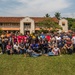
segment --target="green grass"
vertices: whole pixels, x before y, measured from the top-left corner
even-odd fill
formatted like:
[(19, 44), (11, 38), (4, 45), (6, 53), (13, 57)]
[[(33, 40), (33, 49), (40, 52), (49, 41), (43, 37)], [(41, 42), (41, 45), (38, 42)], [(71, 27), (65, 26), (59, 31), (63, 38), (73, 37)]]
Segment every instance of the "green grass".
[(6, 54), (2, 55), (0, 55), (0, 75), (75, 75), (75, 54), (71, 55), (67, 55), (57, 56), (49, 57), (43, 56), (35, 58), (31, 57), (26, 57), (26, 58), (22, 55), (10, 55), (10, 56)]

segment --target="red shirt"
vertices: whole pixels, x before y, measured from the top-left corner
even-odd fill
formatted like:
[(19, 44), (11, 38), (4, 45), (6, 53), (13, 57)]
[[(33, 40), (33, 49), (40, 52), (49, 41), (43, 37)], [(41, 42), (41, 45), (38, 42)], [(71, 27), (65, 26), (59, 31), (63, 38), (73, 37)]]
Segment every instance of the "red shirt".
[(14, 43), (18, 42), (17, 41), (17, 36), (12, 36)]
[(27, 36), (23, 36), (24, 44), (26, 42), (27, 38)]
[(71, 41), (67, 41), (66, 43), (69, 48), (72, 44), (72, 42)]
[(49, 42), (51, 38), (50, 35), (47, 35), (46, 38)]
[(23, 40), (23, 36), (19, 35), (18, 37), (17, 35), (18, 43), (21, 43), (21, 40)]

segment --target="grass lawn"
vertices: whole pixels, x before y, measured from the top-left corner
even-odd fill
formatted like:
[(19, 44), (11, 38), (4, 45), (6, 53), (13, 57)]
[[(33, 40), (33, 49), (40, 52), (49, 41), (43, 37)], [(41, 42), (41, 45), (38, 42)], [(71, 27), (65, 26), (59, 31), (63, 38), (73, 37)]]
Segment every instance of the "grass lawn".
[(57, 56), (49, 57), (43, 56), (35, 58), (31, 57), (26, 57), (26, 58), (22, 55), (10, 55), (10, 56), (6, 54), (2, 55), (0, 55), (0, 75), (75, 75), (75, 54), (71, 55), (67, 55)]

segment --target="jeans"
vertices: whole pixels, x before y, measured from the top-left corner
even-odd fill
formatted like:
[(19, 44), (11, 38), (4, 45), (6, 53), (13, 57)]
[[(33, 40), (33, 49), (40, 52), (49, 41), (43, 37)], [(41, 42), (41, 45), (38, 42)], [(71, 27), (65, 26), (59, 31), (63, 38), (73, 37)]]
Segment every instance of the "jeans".
[(20, 54), (22, 54), (26, 53), (26, 49), (20, 49)]
[(49, 52), (48, 55), (49, 56), (54, 56), (54, 53), (53, 52)]
[(32, 53), (31, 57), (32, 56), (33, 57), (37, 57), (42, 55), (36, 53)]
[(73, 50), (72, 52), (72, 49), (67, 49), (68, 54), (72, 54)]
[(1, 50), (2, 48), (2, 53), (4, 54), (6, 50), (5, 45), (2, 44)]

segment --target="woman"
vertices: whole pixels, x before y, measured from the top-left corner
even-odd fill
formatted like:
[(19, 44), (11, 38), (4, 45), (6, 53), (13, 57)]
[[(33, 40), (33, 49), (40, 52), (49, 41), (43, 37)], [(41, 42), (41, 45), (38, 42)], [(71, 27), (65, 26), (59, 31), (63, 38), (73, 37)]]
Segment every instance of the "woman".
[(8, 55), (13, 54), (12, 47), (11, 43), (9, 41), (6, 47), (7, 50), (6, 51)]
[(20, 51), (19, 48), (18, 42), (16, 42), (13, 47), (14, 51), (15, 54), (19, 54)]
[(56, 46), (58, 45), (55, 45), (51, 52), (48, 53), (48, 56), (56, 56), (61, 54), (60, 51), (60, 49)]

